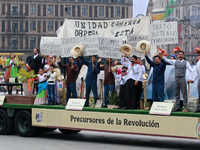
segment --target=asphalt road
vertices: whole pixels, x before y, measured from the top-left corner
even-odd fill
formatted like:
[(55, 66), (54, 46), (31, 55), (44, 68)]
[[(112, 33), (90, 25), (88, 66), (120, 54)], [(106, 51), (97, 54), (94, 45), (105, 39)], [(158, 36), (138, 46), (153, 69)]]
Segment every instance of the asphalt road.
[(82, 131), (78, 133), (74, 134), (69, 134), (65, 135), (61, 134), (58, 130), (50, 132), (46, 132), (38, 137), (31, 137), (27, 138), (23, 137), (19, 137), (18, 135), (0, 135), (0, 150), (162, 150), (172, 150), (183, 149), (192, 150), (192, 149), (196, 150), (200, 150), (200, 140), (182, 139), (176, 138), (156, 137), (148, 136), (132, 135), (120, 134), (108, 133), (98, 132)]

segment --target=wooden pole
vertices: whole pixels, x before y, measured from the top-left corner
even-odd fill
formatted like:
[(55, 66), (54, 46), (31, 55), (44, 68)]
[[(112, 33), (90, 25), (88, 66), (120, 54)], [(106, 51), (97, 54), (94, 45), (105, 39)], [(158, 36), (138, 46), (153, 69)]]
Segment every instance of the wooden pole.
[(92, 57), (92, 68), (94, 71), (93, 64), (94, 66), (93, 58), (93, 54)]
[(110, 57), (109, 59), (109, 71), (110, 69)]
[(188, 99), (190, 96), (190, 86), (188, 82)]

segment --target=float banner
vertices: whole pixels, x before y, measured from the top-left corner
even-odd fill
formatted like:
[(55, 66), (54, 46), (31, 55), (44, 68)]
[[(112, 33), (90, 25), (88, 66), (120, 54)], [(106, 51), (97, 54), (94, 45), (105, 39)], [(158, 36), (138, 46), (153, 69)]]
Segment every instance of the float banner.
[(98, 50), (99, 36), (91, 36), (87, 37), (82, 37), (82, 41), (84, 48), (84, 56), (98, 55)]
[(138, 34), (147, 35), (149, 31), (148, 30), (148, 26), (150, 23), (150, 17), (145, 17), (141, 18), (131, 18), (127, 19), (111, 20), (81, 20), (65, 19), (64, 23), (57, 33), (58, 33), (57, 36), (60, 37), (82, 37), (87, 36), (98, 35), (101, 37), (124, 37), (130, 34)]
[[(137, 52), (136, 47), (137, 43), (142, 40), (146, 40), (149, 41), (149, 36), (147, 35), (129, 35), (127, 36), (127, 40), (128, 44), (132, 47), (132, 52), (131, 56), (134, 55), (144, 58), (144, 54), (142, 53)], [(148, 51), (148, 55), (151, 55), (149, 53)]]
[(177, 26), (177, 22), (164, 22), (160, 23), (154, 23), (149, 25), (149, 34), (150, 42), (152, 46), (154, 45), (158, 45), (173, 44), (177, 44), (178, 42), (178, 35)]
[(79, 37), (71, 37), (69, 38), (60, 38), (61, 40), (61, 57), (72, 57), (72, 54), (70, 52), (72, 48), (76, 45), (81, 45), (82, 43), (82, 39)]
[(108, 58), (121, 59), (121, 56), (122, 54), (119, 49), (122, 44), (122, 39), (120, 38), (111, 38), (99, 37), (98, 52), (98, 56), (101, 57)]
[(42, 55), (53, 55), (60, 56), (61, 52), (61, 42), (60, 38), (56, 37), (42, 37), (40, 43), (40, 50)]
[(72, 129), (81, 130), (87, 130), (107, 132), (123, 133), (148, 135), (161, 136), (177, 137), (197, 139), (198, 135), (197, 133), (198, 117), (186, 117), (164, 116), (146, 115), (115, 113), (94, 112), (88, 111), (71, 111), (51, 109), (46, 109), (32, 108), (32, 125), (35, 126), (45, 127), (60, 128)]

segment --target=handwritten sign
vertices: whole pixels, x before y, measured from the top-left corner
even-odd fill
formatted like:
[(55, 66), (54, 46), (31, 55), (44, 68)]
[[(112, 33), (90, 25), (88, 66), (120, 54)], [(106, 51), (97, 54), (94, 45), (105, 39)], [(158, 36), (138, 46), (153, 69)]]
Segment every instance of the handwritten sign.
[(9, 78), (9, 83), (15, 83), (15, 78)]
[(153, 102), (153, 104), (149, 113), (150, 114), (165, 115), (170, 115), (173, 107), (174, 103), (170, 103), (158, 102)]
[(79, 37), (71, 37), (67, 38), (61, 38), (61, 57), (72, 57), (71, 53), (70, 52), (72, 48), (76, 45), (78, 45), (82, 44), (82, 39)]
[(119, 49), (122, 44), (122, 39), (120, 38), (111, 38), (99, 37), (99, 45), (98, 56), (100, 57), (109, 58), (120, 59), (122, 54), (121, 53)]
[(2, 106), (4, 102), (5, 98), (5, 96), (0, 96), (0, 106)]
[(86, 99), (76, 99), (70, 98), (68, 101), (68, 102), (65, 109), (68, 110), (80, 110), (81, 111), (83, 109)]
[(98, 43), (99, 37), (97, 36), (90, 36), (88, 37), (82, 37), (82, 44), (84, 47), (84, 56), (98, 55)]
[(40, 46), (41, 54), (44, 55), (55, 55), (59, 56), (61, 53), (61, 42), (60, 38), (56, 37), (42, 37), (41, 39)]
[(150, 42), (152, 46), (155, 45), (173, 44), (177, 44), (178, 42), (178, 35), (177, 26), (177, 22), (163, 22), (161, 23), (154, 23), (149, 25), (149, 34)]
[(149, 41), (149, 39), (148, 35), (129, 35), (127, 36), (127, 40), (128, 44), (132, 47), (132, 52), (131, 56), (134, 55), (144, 57), (144, 54), (142, 53), (137, 52), (136, 47), (137, 43), (142, 40), (146, 40)]

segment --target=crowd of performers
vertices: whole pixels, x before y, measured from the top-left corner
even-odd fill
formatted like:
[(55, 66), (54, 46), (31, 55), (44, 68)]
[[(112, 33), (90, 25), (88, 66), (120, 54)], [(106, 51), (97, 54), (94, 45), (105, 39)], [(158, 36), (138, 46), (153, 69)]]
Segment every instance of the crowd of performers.
[[(110, 58), (106, 58), (106, 65), (100, 65), (102, 58), (97, 59), (97, 56), (92, 56), (91, 61), (87, 61), (82, 54), (83, 54), (83, 51), (80, 55), (75, 61), (73, 57), (67, 59), (68, 64), (62, 64), (59, 57), (56, 58), (56, 62), (49, 56), (46, 61), (42, 56), (39, 55), (40, 49), (35, 48), (33, 52), (34, 55), (29, 57), (27, 65), (27, 69), (34, 70), (35, 74), (38, 74), (38, 78), (37, 78), (39, 82), (37, 96), (34, 104), (42, 104), (47, 103), (50, 105), (56, 104), (60, 104), (60, 101), (58, 91), (58, 81), (57, 83), (58, 73), (54, 70), (59, 67), (64, 70), (66, 70), (66, 74), (67, 78), (66, 82), (67, 94), (67, 102), (70, 97), (77, 98), (76, 83), (77, 78), (80, 71), (83, 65), (86, 65), (88, 68), (85, 81), (86, 85), (86, 98), (85, 107), (89, 107), (89, 98), (91, 90), (92, 90), (94, 97), (94, 103), (96, 103), (98, 98), (97, 87), (97, 77), (100, 72), (100, 70), (104, 70), (104, 104), (103, 108), (108, 106), (109, 102), (107, 98), (109, 93), (115, 92), (115, 79), (120, 79), (119, 105), (119, 109), (128, 109), (133, 110), (138, 108), (138, 103), (140, 99), (143, 89), (142, 90), (143, 75), (145, 72), (145, 68), (142, 61), (140, 57), (133, 55), (130, 60), (125, 53), (121, 59), (121, 62), (115, 61), (115, 62)], [(184, 59), (184, 53), (179, 46), (173, 51), (177, 53), (177, 59), (175, 55), (171, 55), (168, 60), (164, 51), (165, 50), (159, 49), (159, 54), (155, 56), (153, 61), (148, 57), (146, 50), (144, 53), (146, 61), (148, 62), (153, 69), (152, 97), (152, 101), (158, 101), (163, 102), (165, 98), (164, 87), (165, 73), (166, 65), (169, 64), (174, 65), (175, 69), (175, 92), (176, 106), (172, 111), (180, 111), (182, 107), (180, 101), (180, 91), (183, 96), (183, 108), (187, 106), (187, 89), (186, 87), (187, 83), (192, 83), (198, 78), (198, 83), (197, 85), (199, 97), (200, 95), (200, 61), (197, 62), (197, 74), (194, 78), (193, 74), (193, 70), (190, 65), (189, 62)], [(14, 57), (11, 53), (11, 58), (5, 67), (9, 67), (13, 68), (18, 65), (16, 61), (12, 61)], [(119, 64), (123, 65), (120, 75), (117, 70), (112, 72), (111, 68)], [(190, 79), (186, 82), (185, 76), (187, 68), (190, 72)], [(200, 112), (200, 96), (199, 99), (199, 103), (196, 112)], [(200, 54), (200, 48), (196, 48), (195, 50), (199, 56)], [(47, 91), (48, 102), (46, 102), (45, 93), (46, 89)]]

